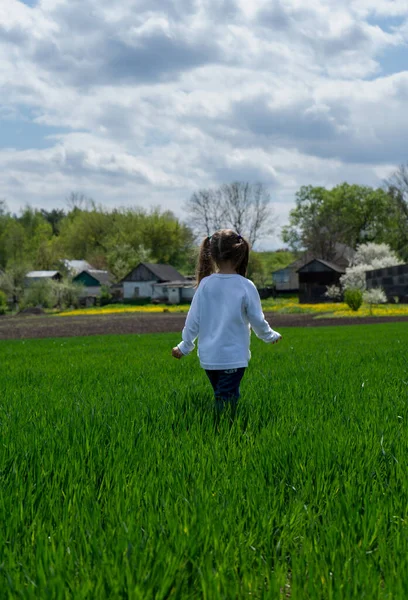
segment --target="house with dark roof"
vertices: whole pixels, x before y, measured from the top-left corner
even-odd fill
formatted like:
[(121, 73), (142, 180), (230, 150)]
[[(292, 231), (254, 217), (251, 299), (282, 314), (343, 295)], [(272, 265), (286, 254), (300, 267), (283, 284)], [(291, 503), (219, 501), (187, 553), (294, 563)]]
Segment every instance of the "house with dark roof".
[(328, 286), (336, 285), (340, 286), (340, 278), (345, 272), (345, 267), (320, 259), (315, 258), (304, 265), (297, 270), (299, 277), (299, 303), (319, 303), (332, 301), (325, 295)]
[(110, 287), (112, 280), (110, 273), (104, 270), (89, 269), (82, 271), (73, 277), (72, 282), (84, 285), (81, 294), (82, 297), (99, 297), (101, 294), (102, 286), (106, 286)]
[(148, 263), (140, 263), (127, 275), (121, 281), (123, 288), (123, 298), (128, 299), (149, 298), (155, 300), (162, 300), (166, 302), (177, 303), (185, 301), (191, 301), (194, 294), (194, 282), (186, 278), (171, 265)]
[[(287, 266), (276, 271), (272, 272), (272, 277), (275, 288), (277, 292), (296, 293), (300, 291), (299, 274), (299, 269), (313, 260), (318, 258), (316, 255), (310, 252), (305, 252), (296, 260)], [(349, 266), (355, 252), (350, 247), (336, 242), (334, 255), (332, 260), (328, 262), (344, 269)], [(328, 301), (326, 297), (324, 301)]]

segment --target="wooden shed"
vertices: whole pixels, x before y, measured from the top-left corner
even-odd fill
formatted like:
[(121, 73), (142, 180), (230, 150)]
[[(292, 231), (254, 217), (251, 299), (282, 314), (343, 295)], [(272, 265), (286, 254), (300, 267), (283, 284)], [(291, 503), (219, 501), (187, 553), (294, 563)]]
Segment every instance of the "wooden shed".
[(299, 280), (298, 269), (306, 262), (303, 257), (301, 257), (287, 266), (272, 272), (272, 280), (274, 285), (277, 292), (296, 293), (299, 291)]
[(328, 286), (335, 285), (339, 286), (340, 278), (345, 272), (344, 267), (338, 265), (321, 259), (314, 259), (309, 262), (298, 269), (299, 281), (299, 303), (313, 303), (330, 302), (331, 300), (324, 295)]

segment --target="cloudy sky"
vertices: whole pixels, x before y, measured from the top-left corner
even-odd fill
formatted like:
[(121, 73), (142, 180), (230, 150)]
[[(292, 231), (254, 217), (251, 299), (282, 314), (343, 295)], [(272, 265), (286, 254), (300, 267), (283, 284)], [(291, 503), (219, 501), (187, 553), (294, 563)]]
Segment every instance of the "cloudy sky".
[[(183, 218), (182, 204), (194, 190), (236, 180), (262, 181), (269, 187), (275, 213), (281, 225), (285, 223), (297, 189), (304, 184), (332, 186), (345, 181), (376, 186), (398, 165), (408, 160), (408, 0), (204, 0), (0, 0), (0, 195), (14, 212), (27, 203), (42, 208), (63, 207), (70, 191), (79, 191), (108, 207), (130, 205), (162, 205)], [(282, 245), (277, 236), (263, 242), (264, 247)]]

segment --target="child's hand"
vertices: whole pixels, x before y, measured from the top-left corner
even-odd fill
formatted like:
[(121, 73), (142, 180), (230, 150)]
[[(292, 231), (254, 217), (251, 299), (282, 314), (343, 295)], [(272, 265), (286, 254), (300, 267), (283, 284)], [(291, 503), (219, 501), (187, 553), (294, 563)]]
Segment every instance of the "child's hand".
[(183, 356), (183, 354), (178, 347), (174, 347), (172, 350), (172, 356), (177, 359), (181, 359)]
[(273, 344), (275, 344), (279, 342), (282, 338), (281, 334), (277, 333), (279, 332), (274, 332), (274, 336), (271, 342)]

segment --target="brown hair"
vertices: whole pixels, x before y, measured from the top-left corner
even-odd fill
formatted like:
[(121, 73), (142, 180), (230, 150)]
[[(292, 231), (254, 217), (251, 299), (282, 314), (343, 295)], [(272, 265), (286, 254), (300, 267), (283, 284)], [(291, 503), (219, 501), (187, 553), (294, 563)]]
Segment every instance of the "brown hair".
[(250, 246), (246, 239), (234, 231), (229, 229), (224, 229), (216, 232), (210, 237), (206, 237), (201, 244), (198, 258), (196, 274), (197, 287), (203, 278), (208, 276), (215, 272), (217, 266), (222, 262), (227, 260), (231, 261), (233, 267), (239, 275), (245, 276), (248, 264)]

